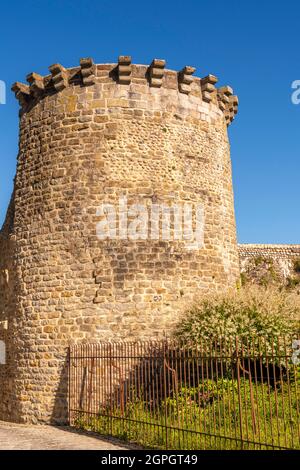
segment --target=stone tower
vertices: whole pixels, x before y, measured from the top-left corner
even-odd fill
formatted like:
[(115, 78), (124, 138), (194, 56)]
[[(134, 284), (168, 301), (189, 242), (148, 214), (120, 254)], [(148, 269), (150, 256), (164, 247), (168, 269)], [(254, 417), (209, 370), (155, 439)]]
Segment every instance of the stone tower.
[[(27, 76), (27, 85), (17, 82), (12, 88), (20, 104), (20, 142), (15, 186), (6, 220), (0, 234), (0, 338), (6, 346), (6, 365), (0, 365), (0, 419), (31, 422), (63, 422), (66, 418), (66, 353), (69, 343), (95, 340), (146, 338), (166, 335), (195, 297), (210, 289), (222, 289), (235, 284), (239, 271), (232, 186), (231, 165), (227, 128), (237, 112), (238, 101), (230, 87), (216, 88), (217, 78), (211, 74), (201, 79), (193, 76), (195, 69), (187, 65), (179, 72), (166, 69), (164, 60), (154, 59), (150, 66), (132, 64), (130, 56), (120, 56), (117, 64), (95, 64), (91, 58), (81, 59), (79, 67), (67, 69), (58, 63), (49, 67), (50, 75), (43, 76), (33, 73)], [(202, 244), (192, 249), (184, 238), (176, 237), (172, 209), (170, 213), (170, 236), (129, 238), (118, 233), (116, 237), (100, 238), (97, 228), (106, 213), (103, 204), (118, 208), (119, 224), (133, 203), (147, 208), (163, 204), (168, 207), (201, 206), (204, 228)], [(192, 227), (198, 222), (192, 213)]]

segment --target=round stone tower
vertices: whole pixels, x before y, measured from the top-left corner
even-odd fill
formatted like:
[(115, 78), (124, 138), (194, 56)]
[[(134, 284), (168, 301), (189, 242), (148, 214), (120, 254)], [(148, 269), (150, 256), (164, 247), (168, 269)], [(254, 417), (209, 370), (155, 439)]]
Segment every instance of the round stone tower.
[(80, 60), (80, 66), (68, 69), (58, 64), (50, 66), (50, 75), (44, 77), (34, 73), (27, 76), (28, 85), (17, 83), (12, 87), (20, 104), (20, 144), (14, 194), (0, 238), (0, 269), (1, 283), (0, 338), (6, 345), (6, 365), (0, 365), (0, 419), (35, 422), (57, 422), (66, 420), (67, 393), (66, 366), (68, 345), (74, 342), (120, 339), (140, 339), (168, 335), (193, 300), (209, 290), (219, 290), (234, 285), (239, 274), (230, 157), (227, 129), (237, 111), (238, 101), (230, 87), (216, 88), (217, 77), (211, 75), (201, 78), (194, 77), (195, 68), (188, 66), (177, 72), (166, 69), (164, 60), (154, 59), (150, 66), (132, 64), (130, 56), (120, 56), (117, 64), (96, 64), (89, 58)]

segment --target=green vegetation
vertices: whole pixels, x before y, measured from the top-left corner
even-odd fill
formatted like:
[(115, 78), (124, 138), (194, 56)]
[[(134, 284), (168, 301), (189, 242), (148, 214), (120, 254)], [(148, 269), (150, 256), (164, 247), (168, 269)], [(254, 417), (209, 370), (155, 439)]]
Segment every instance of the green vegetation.
[(300, 278), (298, 277), (288, 277), (287, 279), (287, 283), (286, 285), (287, 289), (293, 289), (300, 285)]
[(236, 348), (236, 338), (238, 338), (237, 348), (246, 352), (251, 349), (251, 353), (262, 354), (274, 352), (277, 354), (284, 353), (284, 343), (278, 338), (288, 336), (300, 332), (300, 297), (295, 293), (273, 288), (265, 288), (253, 285), (228, 292), (204, 297), (197, 302), (187, 313), (183, 319), (178, 325), (174, 335), (184, 345), (191, 348), (198, 346), (203, 342), (218, 340), (213, 346), (225, 353)]
[(240, 275), (240, 285), (239, 283), (238, 288), (243, 287), (249, 282), (248, 275), (247, 277), (246, 273), (242, 272)]
[(261, 256), (258, 256), (254, 258), (254, 263), (256, 267), (262, 264), (269, 262), (269, 260)]
[(300, 274), (300, 258), (298, 258), (294, 261), (293, 265), (295, 273)]
[(300, 297), (295, 291), (247, 285), (236, 290), (203, 297), (187, 312), (174, 333), (176, 340), (163, 347), (156, 346), (151, 354), (136, 364), (130, 372), (130, 379), (125, 379), (114, 392), (115, 398), (109, 398), (109, 405), (103, 405), (96, 416), (82, 412), (77, 414), (75, 425), (106, 435), (111, 435), (140, 445), (145, 448), (186, 450), (203, 449), (245, 449), (300, 448), (299, 431), (299, 420), (300, 366), (294, 365), (290, 358), (292, 354), (292, 339), (299, 333), (300, 317)]
[(246, 272), (241, 273), (241, 283), (243, 287), (247, 284), (256, 284), (260, 286), (266, 287), (271, 286), (278, 286), (282, 285), (283, 281), (280, 276), (275, 266), (274, 259), (261, 256), (257, 256), (248, 262), (246, 268)]
[[(103, 408), (97, 417), (86, 417), (80, 414), (75, 422), (78, 427), (94, 431), (104, 435), (111, 435), (140, 445), (146, 448), (157, 449), (163, 449), (167, 448), (180, 450), (209, 449), (270, 449), (272, 444), (276, 447), (293, 448), (299, 448), (297, 404), (297, 396), (295, 382), (288, 388), (286, 384), (272, 388), (263, 383), (254, 383), (242, 379), (239, 387), (236, 379), (224, 379), (215, 381), (206, 380), (198, 387), (181, 388), (177, 394), (162, 401), (158, 407), (153, 409), (153, 404), (137, 399), (127, 402), (123, 415), (117, 406), (113, 412), (114, 418), (110, 418), (110, 408)], [(169, 428), (166, 432), (165, 425)]]

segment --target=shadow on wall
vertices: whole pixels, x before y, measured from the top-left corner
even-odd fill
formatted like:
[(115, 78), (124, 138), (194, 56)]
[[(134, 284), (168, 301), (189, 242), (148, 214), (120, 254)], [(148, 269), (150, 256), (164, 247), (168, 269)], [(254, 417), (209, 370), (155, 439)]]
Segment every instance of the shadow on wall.
[(56, 392), (55, 397), (53, 409), (50, 421), (50, 424), (57, 425), (65, 425), (69, 423), (68, 408), (68, 386), (69, 388), (68, 372), (69, 356), (67, 350), (60, 376), (59, 384)]
[(22, 403), (19, 399), (19, 386), (15, 372), (17, 368), (18, 360), (15, 353), (13, 351), (12, 344), (12, 339), (9, 335), (4, 336), (2, 331), (1, 339), (5, 344), (5, 364), (0, 364), (0, 420), (19, 423), (24, 423)]

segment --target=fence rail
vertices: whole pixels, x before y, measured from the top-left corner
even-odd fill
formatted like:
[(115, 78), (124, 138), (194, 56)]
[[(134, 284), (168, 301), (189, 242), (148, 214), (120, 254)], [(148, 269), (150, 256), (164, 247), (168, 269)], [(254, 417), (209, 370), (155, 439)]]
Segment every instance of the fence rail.
[(239, 338), (225, 342), (221, 337), (212, 341), (203, 342), (194, 347), (184, 347), (177, 342), (161, 341), (106, 343), (76, 345), (70, 348), (69, 375), (69, 418), (72, 426), (88, 429), (107, 435), (118, 437), (154, 449), (172, 449), (183, 450), (208, 449), (300, 449), (300, 405), (299, 401), (300, 373), (292, 346), (293, 338), (268, 339), (258, 338), (245, 340)]

